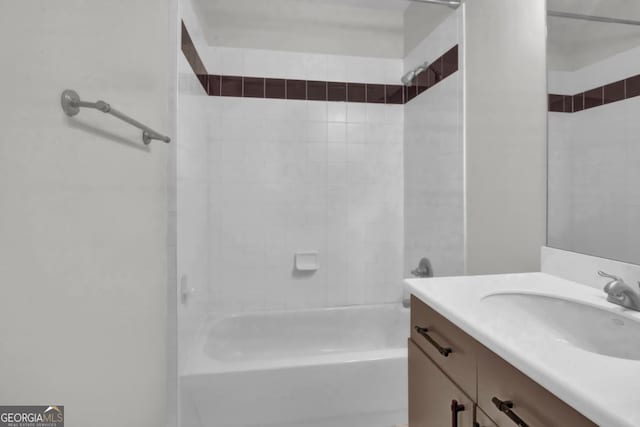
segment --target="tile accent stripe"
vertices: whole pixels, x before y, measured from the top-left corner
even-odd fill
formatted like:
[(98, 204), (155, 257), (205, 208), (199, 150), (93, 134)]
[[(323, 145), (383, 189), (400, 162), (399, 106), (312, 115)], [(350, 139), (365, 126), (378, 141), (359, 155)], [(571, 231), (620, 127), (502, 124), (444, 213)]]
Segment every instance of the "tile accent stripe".
[(432, 63), (429, 68), (418, 75), (411, 86), (352, 82), (342, 82), (289, 79), (281, 79), (247, 76), (209, 75), (206, 70), (183, 22), (182, 23), (182, 51), (205, 90), (211, 96), (242, 97), (261, 98), (327, 101), (390, 104), (404, 104), (437, 84), (457, 71), (459, 67), (458, 46), (456, 45)]
[(209, 92), (209, 80), (207, 71), (185, 26), (184, 21), (182, 21), (181, 32), (181, 49), (184, 55), (198, 79), (207, 93)]
[(584, 92), (572, 95), (548, 94), (548, 112), (554, 112), (573, 113), (593, 108), (639, 96), (640, 96), (640, 74), (635, 76), (588, 90)]

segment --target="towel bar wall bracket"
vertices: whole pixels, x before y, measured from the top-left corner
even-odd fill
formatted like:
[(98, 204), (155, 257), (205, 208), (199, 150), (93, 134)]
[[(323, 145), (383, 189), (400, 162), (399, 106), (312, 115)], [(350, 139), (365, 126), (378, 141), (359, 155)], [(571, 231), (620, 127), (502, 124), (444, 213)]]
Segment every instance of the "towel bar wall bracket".
[(172, 140), (168, 137), (161, 134), (120, 112), (114, 109), (107, 103), (103, 101), (98, 101), (94, 103), (82, 101), (77, 93), (72, 90), (64, 90), (61, 96), (61, 106), (66, 115), (72, 117), (78, 114), (81, 108), (92, 108), (112, 115), (143, 131), (142, 138), (145, 145), (149, 145), (153, 139), (168, 143)]

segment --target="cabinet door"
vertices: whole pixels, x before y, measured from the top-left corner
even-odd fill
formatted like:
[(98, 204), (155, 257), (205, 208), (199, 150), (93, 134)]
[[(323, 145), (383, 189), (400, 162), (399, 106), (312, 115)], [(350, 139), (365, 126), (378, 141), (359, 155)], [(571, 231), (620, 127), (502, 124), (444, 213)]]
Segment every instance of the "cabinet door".
[(410, 338), (408, 346), (409, 384), (409, 427), (441, 427), (446, 426), (473, 427), (473, 403), (417, 346)]
[(480, 408), (476, 406), (475, 419), (474, 427), (498, 427)]

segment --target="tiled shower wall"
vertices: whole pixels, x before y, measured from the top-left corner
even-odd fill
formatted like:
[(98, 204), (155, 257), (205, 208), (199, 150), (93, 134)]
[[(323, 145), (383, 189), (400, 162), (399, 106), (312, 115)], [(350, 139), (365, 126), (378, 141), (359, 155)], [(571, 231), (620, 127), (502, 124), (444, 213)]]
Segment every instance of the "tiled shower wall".
[[(218, 312), (335, 306), (398, 301), (401, 297), (403, 223), (402, 178), (403, 105), (224, 97), (209, 97), (208, 120), (210, 128), (209, 165), (210, 255), (210, 307)], [(269, 78), (397, 84), (402, 72), (401, 60), (212, 47), (200, 54), (210, 74), (260, 76)], [(315, 273), (305, 274), (293, 270), (295, 252), (318, 250), (321, 268)]]
[[(640, 158), (640, 146), (635, 138), (640, 132), (640, 123), (637, 118), (640, 107), (640, 97), (635, 97), (572, 113), (549, 112), (549, 216), (548, 245), (568, 250), (616, 259), (627, 262), (640, 263), (640, 255), (637, 243), (640, 238), (640, 231), (637, 226), (640, 215), (640, 169), (637, 165)], [(640, 47), (614, 56), (603, 61), (572, 72), (549, 72), (549, 89), (551, 93), (573, 94), (618, 81), (638, 74), (640, 67)]]
[[(212, 307), (218, 311), (232, 311), (330, 306), (397, 301), (400, 297), (400, 280), (402, 276), (402, 105), (357, 104), (353, 103), (212, 97), (209, 101), (209, 122), (212, 128), (209, 153), (211, 230), (210, 281)], [(302, 274), (293, 270), (294, 252), (316, 250), (320, 253), (320, 269), (312, 274)]]
[[(417, 267), (420, 258), (426, 257), (431, 260), (435, 276), (464, 274), (464, 217), (462, 111), (462, 72), (457, 72), (405, 105), (404, 134), (404, 207), (405, 227), (404, 250), (404, 276), (409, 277), (411, 270)], [(410, 52), (405, 59), (405, 70), (412, 69), (426, 60), (431, 61), (461, 42), (462, 11), (460, 8), (441, 23), (426, 39)], [(463, 52), (460, 45), (457, 52)]]
[[(185, 133), (209, 144), (185, 151), (182, 166), (193, 179), (186, 187), (183, 206), (198, 211), (183, 227), (191, 232), (184, 242), (194, 242), (194, 251), (184, 254), (193, 264), (192, 273), (201, 278), (202, 253), (208, 252), (208, 304), (215, 313), (392, 302), (401, 299), (401, 279), (408, 274), (409, 264), (403, 267), (403, 252), (432, 258), (438, 275), (463, 273), (463, 245), (461, 97), (458, 68), (459, 14), (453, 15), (403, 60), (213, 47), (196, 42), (198, 53), (185, 51), (197, 76), (191, 78), (194, 92), (209, 91), (205, 111), (194, 112), (203, 102), (202, 96), (194, 97), (184, 122), (194, 128)], [(287, 99), (269, 98), (269, 81), (256, 92), (255, 79), (229, 77), (232, 83), (220, 96), (218, 75), (287, 79)], [(352, 89), (363, 90), (363, 98), (347, 86), (346, 97), (360, 102), (320, 101), (315, 85), (325, 82), (358, 82)], [(321, 268), (312, 274), (294, 271), (295, 252), (319, 251)], [(398, 83), (404, 67), (413, 67), (427, 60), (434, 63), (404, 94)], [(288, 91), (306, 80), (307, 100), (296, 100)], [(203, 158), (208, 172), (208, 197), (202, 197), (201, 175)], [(408, 182), (409, 203), (404, 203), (404, 181)], [(196, 289), (195, 301), (201, 301), (206, 292)], [(194, 320), (202, 310), (197, 309), (187, 317)], [(403, 160), (410, 165), (405, 179)], [(264, 91), (266, 86), (267, 98), (255, 98)], [(208, 243), (201, 252), (203, 235)], [(404, 148), (412, 152), (403, 158)], [(209, 220), (203, 225), (202, 212)], [(241, 85), (234, 89), (233, 78)], [(405, 234), (405, 223), (412, 229)], [(404, 246), (405, 235), (411, 242)], [(331, 100), (331, 83), (327, 94)]]

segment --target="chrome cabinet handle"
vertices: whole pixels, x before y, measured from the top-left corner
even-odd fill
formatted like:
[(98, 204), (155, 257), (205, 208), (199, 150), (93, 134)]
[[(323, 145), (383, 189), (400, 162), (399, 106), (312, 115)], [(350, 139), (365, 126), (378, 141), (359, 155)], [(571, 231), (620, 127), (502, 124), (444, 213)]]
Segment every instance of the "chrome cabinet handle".
[(452, 400), (451, 403), (450, 410), (451, 408), (451, 417), (452, 427), (458, 427), (458, 414), (459, 412), (463, 412), (465, 410), (465, 406), (463, 404), (459, 404), (456, 400)]
[(428, 334), (429, 330), (428, 328), (420, 327), (416, 325), (415, 328), (416, 332), (423, 336), (427, 341), (437, 349), (439, 353), (445, 357), (447, 357), (453, 352), (451, 348), (442, 346), (438, 343)]
[(513, 402), (508, 400), (507, 401), (503, 401), (494, 396), (492, 399), (492, 402), (500, 412), (502, 412), (515, 423), (518, 427), (529, 427), (529, 425), (525, 422), (514, 412), (511, 410), (514, 406)]

